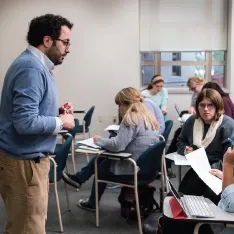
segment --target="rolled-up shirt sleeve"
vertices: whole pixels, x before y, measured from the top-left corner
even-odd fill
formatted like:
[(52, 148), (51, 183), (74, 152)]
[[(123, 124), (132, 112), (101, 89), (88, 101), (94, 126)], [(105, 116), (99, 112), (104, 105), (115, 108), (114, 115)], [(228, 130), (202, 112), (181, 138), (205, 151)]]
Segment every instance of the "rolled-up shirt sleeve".
[(230, 184), (232, 185), (227, 186), (222, 193), (221, 198), (221, 199), (218, 205), (219, 207), (227, 212), (233, 213), (234, 211), (234, 184)]

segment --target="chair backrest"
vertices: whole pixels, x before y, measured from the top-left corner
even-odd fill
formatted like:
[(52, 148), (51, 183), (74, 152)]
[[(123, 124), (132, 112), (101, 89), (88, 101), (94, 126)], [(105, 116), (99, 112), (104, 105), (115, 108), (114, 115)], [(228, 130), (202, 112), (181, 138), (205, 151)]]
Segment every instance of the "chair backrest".
[[(74, 120), (75, 124), (75, 127), (71, 130), (69, 132), (72, 136), (74, 138), (78, 130), (77, 130), (79, 126), (79, 120), (75, 118)], [(65, 137), (66, 139), (66, 136)]]
[(90, 126), (92, 117), (95, 107), (96, 106), (92, 106), (87, 112), (85, 115), (83, 120), (85, 121), (85, 126), (86, 128)]
[(165, 141), (161, 141), (151, 146), (138, 158), (137, 163), (137, 164), (140, 168), (139, 174), (141, 175), (154, 176), (160, 170), (161, 166), (161, 161), (164, 150), (166, 145)]
[(165, 129), (162, 135), (164, 136), (166, 143), (167, 141), (169, 136), (172, 128), (173, 126), (173, 121), (171, 120), (167, 120), (165, 123)]
[[(54, 159), (57, 165), (57, 181), (59, 181), (62, 177), (62, 173), (65, 168), (67, 159), (69, 153), (73, 138), (72, 136), (69, 136), (63, 144), (56, 148), (54, 153), (55, 155)], [(52, 166), (50, 169), (49, 176), (49, 180), (50, 182), (54, 182), (54, 171)]]

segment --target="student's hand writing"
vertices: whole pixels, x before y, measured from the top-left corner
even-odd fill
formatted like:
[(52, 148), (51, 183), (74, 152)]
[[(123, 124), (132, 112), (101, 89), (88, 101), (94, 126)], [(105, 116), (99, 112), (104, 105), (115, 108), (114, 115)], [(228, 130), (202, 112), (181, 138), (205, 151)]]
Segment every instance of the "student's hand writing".
[(93, 138), (94, 144), (95, 142), (95, 145), (98, 140), (99, 139), (102, 137), (95, 135)]
[(223, 162), (227, 164), (232, 165), (234, 166), (234, 149), (230, 149), (232, 148), (230, 146), (224, 155), (223, 160)]
[(193, 148), (188, 146), (186, 146), (185, 149), (185, 154), (191, 153), (193, 150)]
[(223, 172), (217, 169), (211, 169), (211, 171), (209, 171), (211, 174), (216, 176), (220, 179), (222, 180), (223, 178)]

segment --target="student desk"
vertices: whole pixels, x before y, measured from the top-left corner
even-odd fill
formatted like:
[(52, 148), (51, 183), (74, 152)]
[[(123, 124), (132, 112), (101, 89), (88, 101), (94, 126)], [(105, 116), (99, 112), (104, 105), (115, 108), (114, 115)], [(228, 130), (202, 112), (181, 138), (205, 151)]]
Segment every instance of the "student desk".
[[(188, 164), (190, 163), (186, 163), (186, 159), (185, 161), (181, 161), (177, 162), (178, 163), (174, 165), (178, 166), (178, 185), (179, 185), (181, 181), (181, 176), (182, 178), (181, 173), (182, 166), (190, 165)], [(174, 157), (176, 155), (182, 156), (180, 155), (176, 152), (173, 153), (172, 153), (165, 155), (166, 158), (171, 160), (175, 162)]]
[[(200, 226), (204, 224), (205, 223), (209, 223), (230, 224), (234, 224), (234, 213), (228, 213), (222, 210), (218, 207), (210, 200), (206, 198), (206, 200), (212, 212), (215, 216), (215, 218), (193, 218), (179, 219), (176, 221), (181, 222), (193, 222), (197, 223), (194, 229), (194, 234), (198, 234)], [(173, 219), (173, 217), (170, 206), (169, 201), (171, 197), (170, 198), (169, 196), (165, 198), (163, 205), (163, 215), (164, 217), (169, 219)]]

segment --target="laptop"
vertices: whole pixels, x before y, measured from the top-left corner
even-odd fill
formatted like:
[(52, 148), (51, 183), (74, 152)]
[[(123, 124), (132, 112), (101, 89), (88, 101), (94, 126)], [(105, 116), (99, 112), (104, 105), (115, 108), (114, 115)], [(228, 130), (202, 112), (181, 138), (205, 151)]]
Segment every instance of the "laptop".
[(170, 191), (184, 212), (185, 216), (189, 218), (195, 217), (200, 218), (198, 217), (207, 218), (213, 218), (215, 217), (212, 212), (208, 204), (203, 196), (183, 195), (183, 197), (179, 194), (169, 179), (168, 178), (166, 179), (168, 187)]

